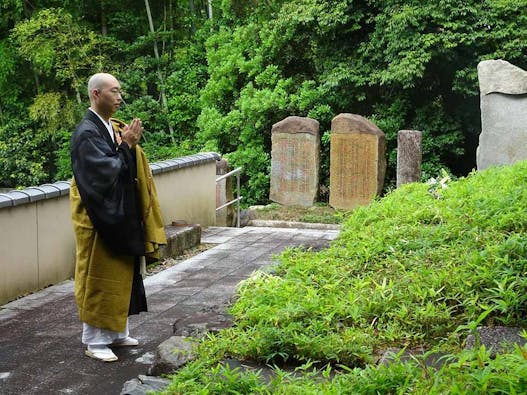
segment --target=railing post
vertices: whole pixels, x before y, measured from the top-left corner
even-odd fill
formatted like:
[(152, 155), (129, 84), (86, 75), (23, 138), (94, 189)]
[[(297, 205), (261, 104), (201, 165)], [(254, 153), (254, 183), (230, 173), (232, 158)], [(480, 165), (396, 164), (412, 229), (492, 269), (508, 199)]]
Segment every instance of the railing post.
[[(237, 226), (239, 229), (240, 225), (240, 199), (238, 199), (237, 206)], [(239, 171), (236, 175), (237, 181), (237, 197), (241, 196), (240, 195), (240, 173)]]
[(233, 175), (236, 175), (237, 181), (237, 198), (224, 204), (219, 207), (216, 208), (216, 212), (234, 203), (237, 203), (237, 227), (240, 227), (240, 201), (242, 200), (242, 196), (240, 196), (240, 174), (242, 169), (243, 168), (239, 167), (238, 168), (226, 174), (220, 176), (220, 177), (216, 178), (216, 182), (217, 182), (226, 178)]

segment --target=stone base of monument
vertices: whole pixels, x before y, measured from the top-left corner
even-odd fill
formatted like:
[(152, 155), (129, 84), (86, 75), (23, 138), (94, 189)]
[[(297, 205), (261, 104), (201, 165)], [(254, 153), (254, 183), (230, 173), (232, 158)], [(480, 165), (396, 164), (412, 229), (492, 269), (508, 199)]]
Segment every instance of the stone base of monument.
[(247, 226), (264, 227), (287, 228), (306, 229), (329, 230), (340, 230), (340, 225), (336, 224), (315, 223), (301, 222), (292, 221), (272, 220), (266, 220), (252, 219), (247, 222)]
[(167, 243), (165, 246), (161, 246), (160, 251), (160, 259), (181, 256), (185, 250), (195, 247), (200, 244), (201, 238), (201, 226), (198, 224), (180, 224), (175, 221), (173, 225), (166, 226), (165, 231), (167, 239)]

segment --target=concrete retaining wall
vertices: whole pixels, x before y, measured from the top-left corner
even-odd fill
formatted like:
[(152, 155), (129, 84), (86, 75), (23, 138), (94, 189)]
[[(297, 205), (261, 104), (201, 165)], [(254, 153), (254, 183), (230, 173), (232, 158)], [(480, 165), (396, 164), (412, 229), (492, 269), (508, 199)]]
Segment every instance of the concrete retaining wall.
[[(73, 277), (74, 272), (75, 246), (69, 206), (69, 182), (62, 181), (52, 184), (48, 184), (0, 194), (0, 305), (20, 296)], [(217, 153), (204, 153), (157, 163), (151, 165), (157, 189), (165, 226), (176, 220), (183, 220), (189, 223), (211, 226), (215, 224), (216, 192), (216, 160), (221, 159)]]

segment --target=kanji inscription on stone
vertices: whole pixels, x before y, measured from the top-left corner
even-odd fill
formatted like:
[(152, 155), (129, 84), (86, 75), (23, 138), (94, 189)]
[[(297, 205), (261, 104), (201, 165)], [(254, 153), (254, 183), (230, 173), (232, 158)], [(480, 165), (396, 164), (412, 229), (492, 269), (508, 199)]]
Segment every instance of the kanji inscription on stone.
[(272, 126), (271, 174), (270, 199), (280, 204), (294, 206), (312, 206), (316, 198), (319, 179), (319, 122), (309, 118), (290, 116)]
[(385, 145), (385, 135), (374, 123), (359, 115), (353, 114), (341, 114), (333, 119), (330, 145), (330, 195), (329, 202), (332, 207), (347, 210), (363, 205), (368, 205), (382, 190), (386, 168)]

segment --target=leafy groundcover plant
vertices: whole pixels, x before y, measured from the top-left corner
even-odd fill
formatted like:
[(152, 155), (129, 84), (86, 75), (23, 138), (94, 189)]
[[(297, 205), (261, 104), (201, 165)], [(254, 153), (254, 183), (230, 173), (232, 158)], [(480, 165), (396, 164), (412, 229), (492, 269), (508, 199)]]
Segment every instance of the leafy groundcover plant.
[[(470, 174), (467, 178), (433, 185), (422, 183), (407, 184), (367, 207), (355, 209), (343, 223), (340, 236), (327, 250), (316, 252), (293, 248), (282, 254), (277, 265), (267, 272), (260, 272), (240, 284), (236, 300), (230, 311), (234, 318), (234, 327), (210, 336), (201, 343), (197, 352), (198, 357), (174, 375), (166, 394), (276, 393), (281, 394), (476, 393), (527, 393), (527, 350), (518, 346), (515, 351), (492, 358), (484, 346), (464, 351), (465, 337), (479, 325), (526, 326), (527, 314), (527, 161), (515, 165), (493, 168)], [(244, 372), (219, 364), (226, 357), (255, 361), (275, 367), (274, 377), (265, 380), (259, 372)], [(390, 365), (376, 365), (379, 353), (390, 347), (429, 350), (423, 358), (417, 357), (404, 361), (396, 356)], [(440, 366), (427, 367), (423, 359), (431, 354), (443, 355)]]

